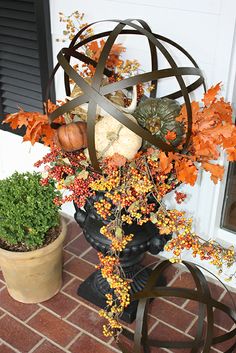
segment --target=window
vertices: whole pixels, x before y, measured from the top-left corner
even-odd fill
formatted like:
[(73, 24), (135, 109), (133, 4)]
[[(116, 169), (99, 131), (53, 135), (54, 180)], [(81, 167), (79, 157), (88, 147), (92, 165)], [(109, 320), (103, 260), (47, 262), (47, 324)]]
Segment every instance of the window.
[(223, 208), (221, 223), (221, 227), (233, 232), (236, 232), (236, 163), (232, 163), (229, 167), (227, 178), (226, 188), (224, 197)]

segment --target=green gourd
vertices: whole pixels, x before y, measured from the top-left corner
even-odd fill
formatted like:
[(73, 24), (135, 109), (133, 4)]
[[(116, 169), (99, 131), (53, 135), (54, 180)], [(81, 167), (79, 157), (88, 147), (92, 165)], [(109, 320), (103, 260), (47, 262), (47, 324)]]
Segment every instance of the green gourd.
[[(182, 141), (184, 133), (184, 128), (182, 123), (176, 121), (176, 117), (180, 114), (181, 106), (177, 101), (167, 98), (149, 98), (144, 101), (140, 103), (133, 114), (137, 120), (140, 125), (150, 131), (154, 135), (160, 138), (165, 142), (171, 143), (175, 147), (179, 145)], [(169, 130), (176, 133), (176, 138), (168, 142), (165, 137)], [(149, 142), (145, 142), (144, 145), (145, 147), (150, 146)]]

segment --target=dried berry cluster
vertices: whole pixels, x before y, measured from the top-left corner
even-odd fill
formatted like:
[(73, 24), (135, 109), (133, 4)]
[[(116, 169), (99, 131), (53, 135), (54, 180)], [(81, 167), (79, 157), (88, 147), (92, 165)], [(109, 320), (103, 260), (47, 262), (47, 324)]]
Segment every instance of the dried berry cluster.
[[(99, 313), (109, 321), (104, 327), (104, 334), (108, 336), (117, 336), (122, 328), (119, 319), (123, 311), (130, 302), (129, 290), (131, 281), (125, 278), (119, 262), (119, 255), (133, 238), (133, 234), (125, 234), (123, 225), (137, 224), (141, 225), (147, 222), (151, 222), (156, 225), (161, 235), (171, 234), (175, 235), (167, 244), (165, 250), (173, 252), (172, 262), (180, 262), (183, 250), (191, 250), (194, 257), (198, 256), (203, 260), (209, 260), (220, 270), (224, 265), (231, 266), (235, 261), (235, 255), (233, 249), (225, 249), (214, 242), (206, 242), (192, 231), (192, 219), (188, 219), (183, 211), (174, 210), (167, 210), (163, 204), (163, 197), (179, 185), (175, 164), (173, 159), (171, 167), (166, 165), (166, 154), (156, 149), (150, 148), (145, 151), (139, 152), (131, 162), (118, 155), (104, 159), (101, 163), (102, 174), (95, 173), (82, 152), (64, 152), (58, 149), (48, 154), (37, 166), (46, 163), (44, 183), (52, 179), (56, 181), (59, 189), (69, 192), (62, 200), (57, 199), (56, 203), (74, 200), (80, 207), (84, 205), (87, 198), (98, 192), (104, 196), (93, 204), (99, 216), (109, 222), (101, 228), (100, 232), (111, 241), (109, 253), (105, 255), (99, 254), (100, 267), (103, 277), (107, 279), (115, 295), (107, 294), (107, 309)], [(179, 203), (185, 199), (186, 194), (176, 192), (177, 202)], [(185, 156), (177, 155), (175, 160), (181, 163), (181, 158), (185, 159)]]

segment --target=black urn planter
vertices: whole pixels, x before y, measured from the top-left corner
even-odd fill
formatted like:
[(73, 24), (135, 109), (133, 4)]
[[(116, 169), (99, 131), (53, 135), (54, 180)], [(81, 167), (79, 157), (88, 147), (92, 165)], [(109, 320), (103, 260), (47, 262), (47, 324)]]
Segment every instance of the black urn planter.
[[(132, 240), (122, 252), (120, 258), (120, 262), (126, 278), (132, 279), (131, 286), (131, 295), (135, 294), (143, 289), (149, 276), (150, 268), (144, 268), (141, 264), (143, 258), (146, 252), (153, 254), (157, 254), (162, 251), (164, 246), (170, 237), (159, 234), (157, 229), (153, 223), (149, 222), (141, 226), (134, 224), (124, 227), (125, 234), (135, 234)], [(99, 252), (105, 255), (109, 251), (110, 245), (110, 241), (100, 233), (100, 229), (106, 223), (97, 213), (93, 205), (102, 195), (97, 195), (93, 198), (88, 199), (83, 210), (74, 204), (76, 211), (74, 217), (76, 221), (80, 226), (87, 241)], [(106, 308), (106, 303), (105, 294), (112, 292), (107, 281), (103, 278), (100, 270), (96, 270), (93, 274), (88, 277), (78, 288), (78, 295), (101, 308)], [(125, 322), (131, 323), (136, 318), (137, 302), (132, 302), (126, 309), (122, 317)], [(162, 277), (160, 285), (164, 285), (166, 281)]]

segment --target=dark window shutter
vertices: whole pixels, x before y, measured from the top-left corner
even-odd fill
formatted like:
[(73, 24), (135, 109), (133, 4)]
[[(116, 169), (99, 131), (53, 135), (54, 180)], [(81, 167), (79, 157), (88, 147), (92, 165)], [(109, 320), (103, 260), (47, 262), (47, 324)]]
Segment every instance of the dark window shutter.
[[(38, 111), (43, 112), (43, 103), (45, 100), (45, 92), (49, 76), (53, 68), (50, 20), (49, 0), (0, 0), (0, 107), (1, 121), (6, 114), (16, 112), (20, 106), (27, 111)], [(55, 100), (55, 92), (53, 86), (50, 93), (51, 100)], [(7, 124), (1, 124), (0, 128), (6, 130), (11, 131)], [(23, 131), (17, 131), (18, 134)]]

